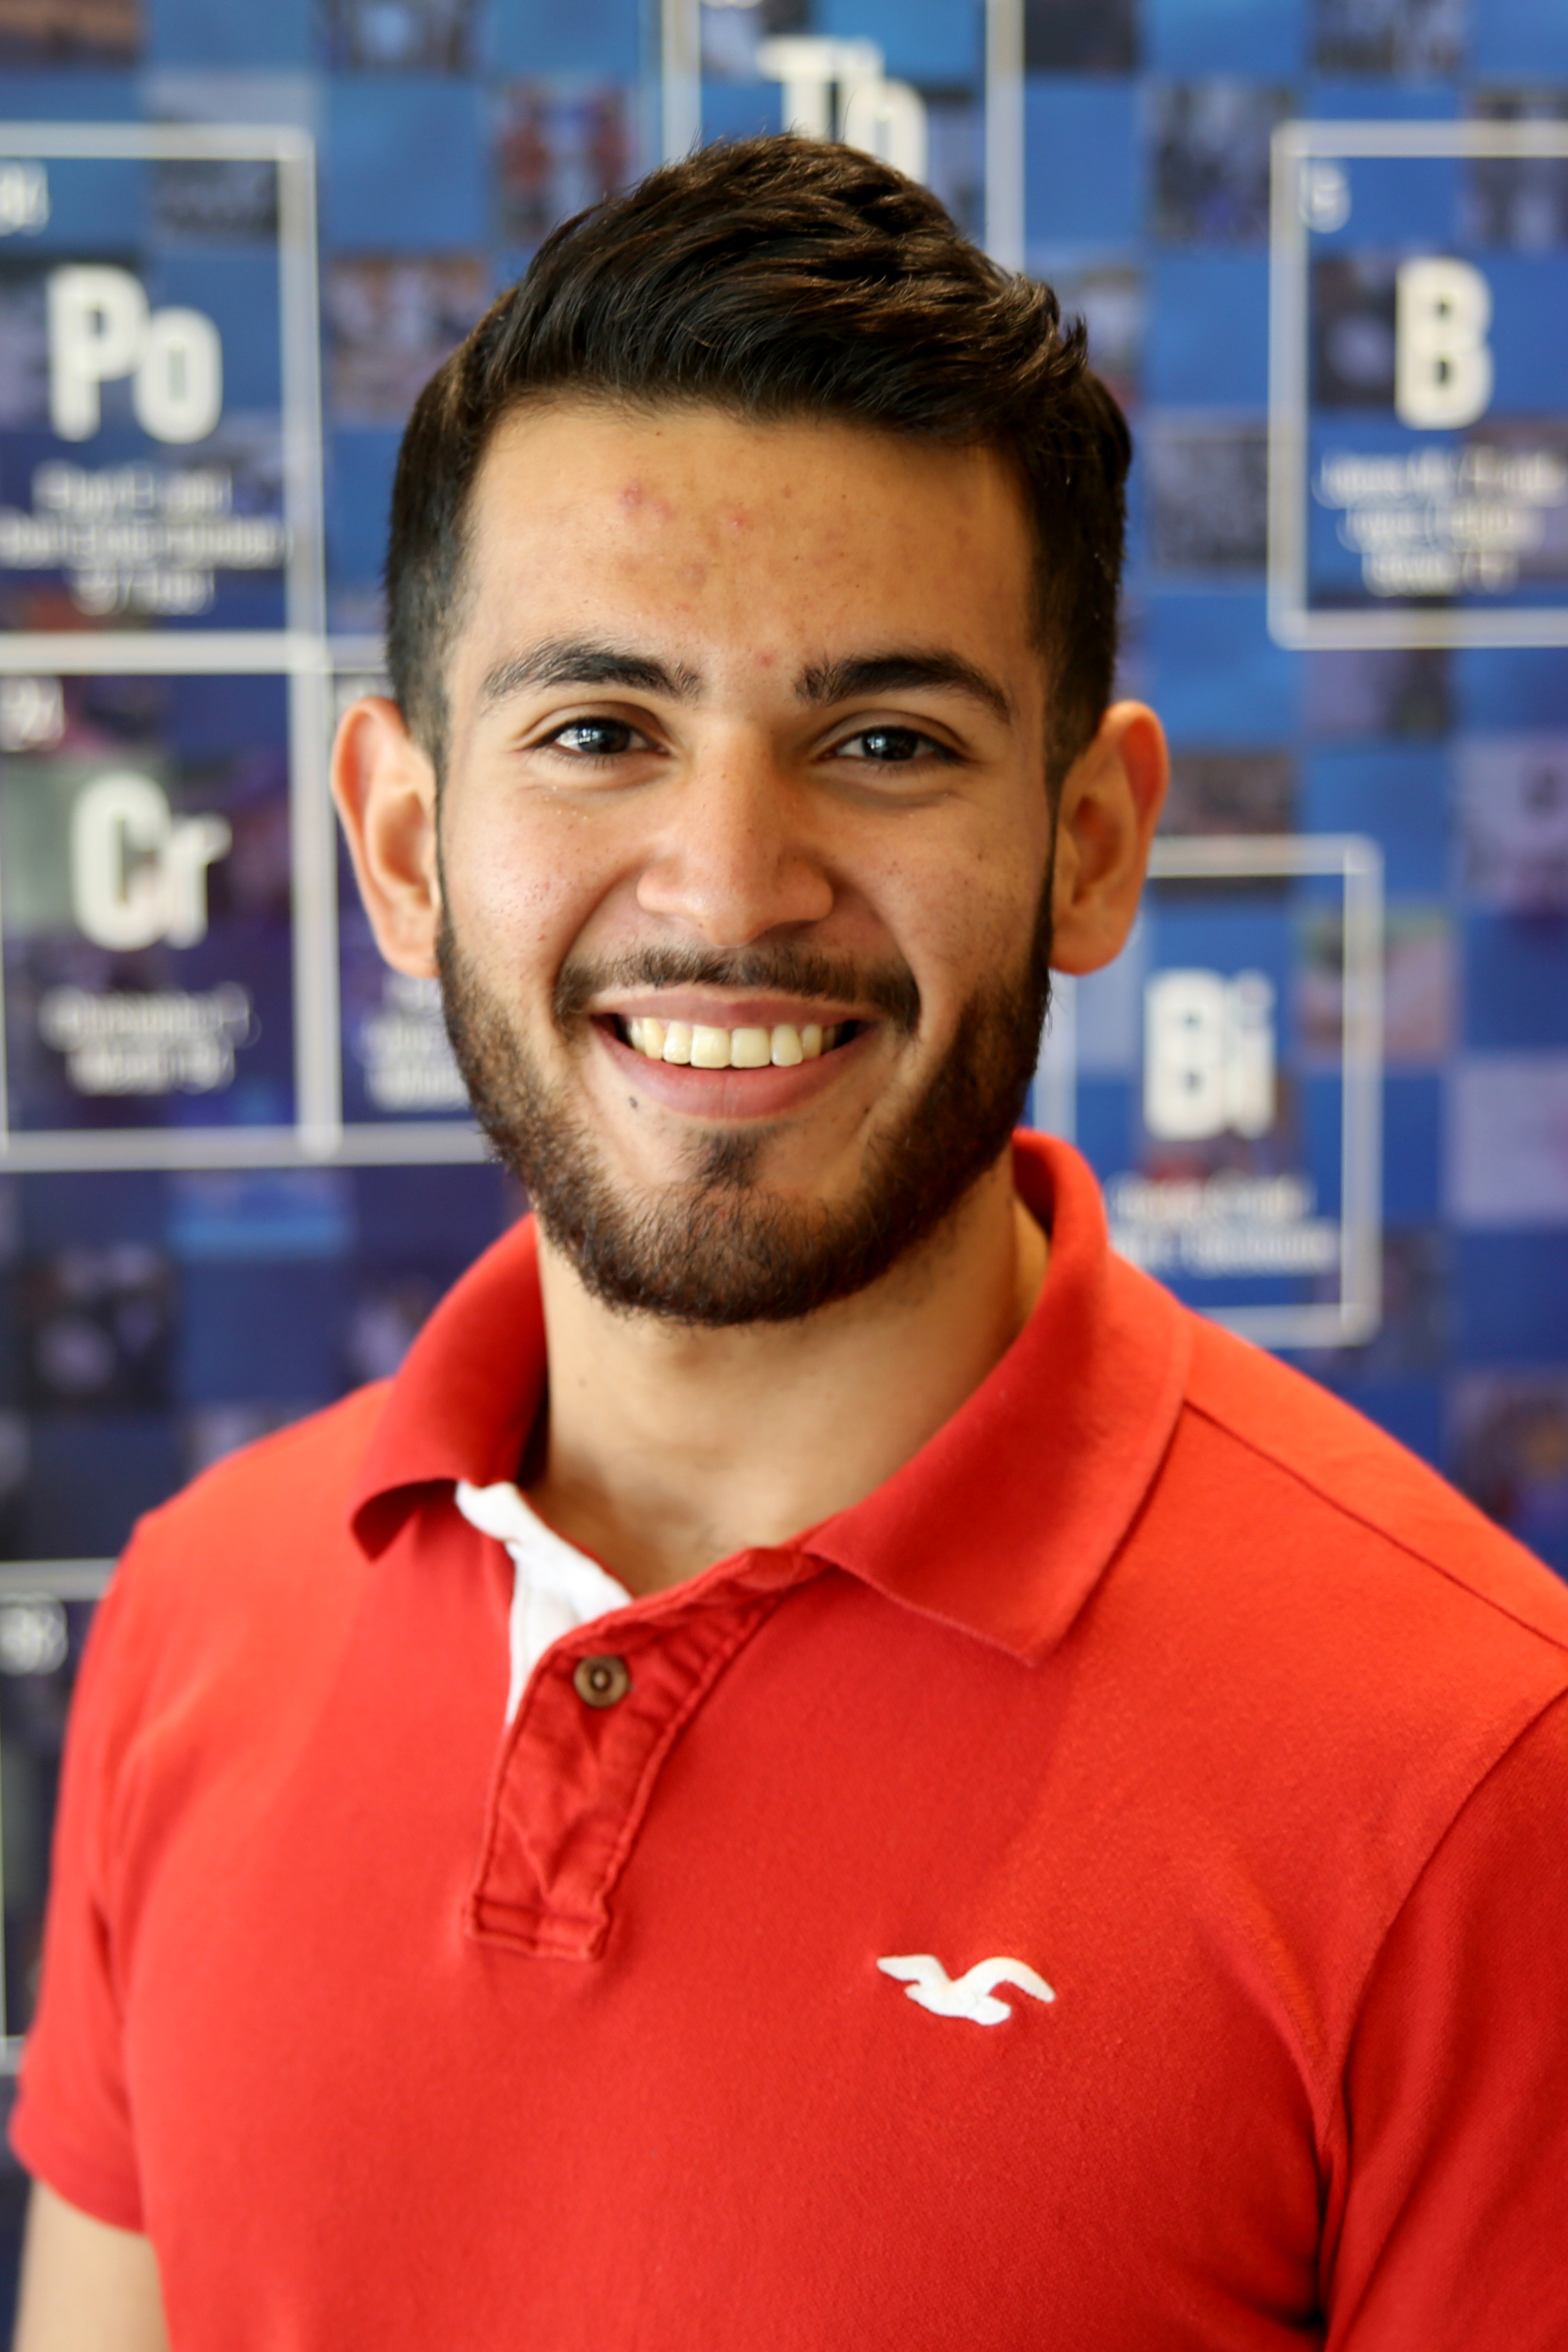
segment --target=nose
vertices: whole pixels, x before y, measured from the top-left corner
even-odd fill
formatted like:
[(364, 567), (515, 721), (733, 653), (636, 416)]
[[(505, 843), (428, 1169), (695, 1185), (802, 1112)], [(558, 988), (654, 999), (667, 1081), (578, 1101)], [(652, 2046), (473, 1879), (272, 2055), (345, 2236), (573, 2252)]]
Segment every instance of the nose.
[(695, 760), (667, 804), (666, 820), (640, 877), (637, 895), (642, 910), (677, 924), (715, 948), (740, 948), (778, 929), (821, 922), (835, 903), (831, 875), (810, 830), (810, 797), (762, 742), (736, 734)]

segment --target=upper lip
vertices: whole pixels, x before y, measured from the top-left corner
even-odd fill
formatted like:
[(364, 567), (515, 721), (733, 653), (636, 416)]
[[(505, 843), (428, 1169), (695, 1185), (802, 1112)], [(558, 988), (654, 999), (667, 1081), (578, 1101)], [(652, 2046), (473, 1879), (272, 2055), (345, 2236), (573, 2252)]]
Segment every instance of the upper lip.
[(599, 1018), (649, 1018), (725, 1029), (820, 1026), (828, 1026), (875, 1017), (852, 1008), (782, 995), (727, 996), (706, 994), (695, 990), (652, 990), (618, 998), (592, 1008)]

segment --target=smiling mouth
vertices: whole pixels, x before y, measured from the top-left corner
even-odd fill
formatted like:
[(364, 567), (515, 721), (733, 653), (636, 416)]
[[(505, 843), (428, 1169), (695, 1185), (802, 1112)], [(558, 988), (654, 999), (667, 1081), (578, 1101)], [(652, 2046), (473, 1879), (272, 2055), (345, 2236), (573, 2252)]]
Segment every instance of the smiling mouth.
[(824, 1024), (723, 1027), (639, 1016), (614, 1018), (613, 1027), (621, 1041), (646, 1059), (709, 1070), (790, 1067), (819, 1058), (846, 1044), (867, 1024), (852, 1021)]

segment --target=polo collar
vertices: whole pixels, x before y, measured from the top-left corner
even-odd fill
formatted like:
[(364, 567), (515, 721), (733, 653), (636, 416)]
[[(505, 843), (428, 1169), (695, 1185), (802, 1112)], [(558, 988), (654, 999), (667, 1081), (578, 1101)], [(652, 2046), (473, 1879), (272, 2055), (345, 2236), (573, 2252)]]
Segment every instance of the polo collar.
[[(951, 1419), (873, 1494), (808, 1531), (790, 1548), (800, 1560), (834, 1565), (901, 1602), (1032, 1660), (1057, 1644), (1100, 1579), (1150, 1490), (1182, 1407), (1190, 1349), (1190, 1318), (1160, 1286), (1112, 1254), (1094, 1175), (1075, 1151), (1057, 1139), (1020, 1133), (1015, 1139), (1015, 1180), (1025, 1204), (1051, 1235), (1050, 1261), (1039, 1301), (1019, 1338)], [(352, 1498), (353, 1529), (367, 1551), (380, 1552), (428, 1489), (514, 1478), (545, 1390), (547, 1355), (532, 1219), (507, 1234), (460, 1281), (427, 1322), (390, 1389)]]
[(429, 1486), (452, 1486), (461, 1479), (479, 1488), (515, 1478), (545, 1392), (547, 1363), (535, 1222), (530, 1215), (512, 1227), (471, 1266), (433, 1312), (415, 1339), (390, 1387), (352, 1494), (350, 1522), (360, 1543), (372, 1555), (382, 1551)]
[(1150, 1489), (1181, 1410), (1190, 1354), (1190, 1318), (1165, 1289), (1112, 1254), (1097, 1183), (1086, 1162), (1061, 1140), (1020, 1133), (1015, 1139), (1014, 1175), (1020, 1198), (1051, 1238), (1047, 1273), (1037, 1305), (1017, 1339), (955, 1414), (905, 1465), (862, 1503), (823, 1522), (806, 1539), (814, 1552), (904, 1602), (1032, 1659), (1059, 1643), (1106, 1568)]

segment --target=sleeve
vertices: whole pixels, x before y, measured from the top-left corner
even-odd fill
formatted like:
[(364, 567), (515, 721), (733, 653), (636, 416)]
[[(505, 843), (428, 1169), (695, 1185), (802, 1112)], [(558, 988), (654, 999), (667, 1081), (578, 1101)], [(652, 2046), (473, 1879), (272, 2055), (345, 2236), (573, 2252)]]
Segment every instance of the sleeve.
[(1325, 2286), (1328, 2352), (1552, 2352), (1568, 2340), (1568, 1699), (1559, 1697), (1511, 1748), (1468, 1800), (1403, 1908), (1372, 1969), (1350, 2051), (1344, 2085), (1349, 2151), (1343, 2205)]
[(125, 2071), (113, 1920), (110, 1915), (116, 1764), (124, 1744), (116, 1728), (126, 1714), (128, 1649), (123, 1568), (94, 1615), (77, 1682), (67, 1736), (55, 1832), (38, 2008), (26, 2048), (9, 2137), (21, 2164), (80, 2211), (124, 2230), (144, 2226)]

